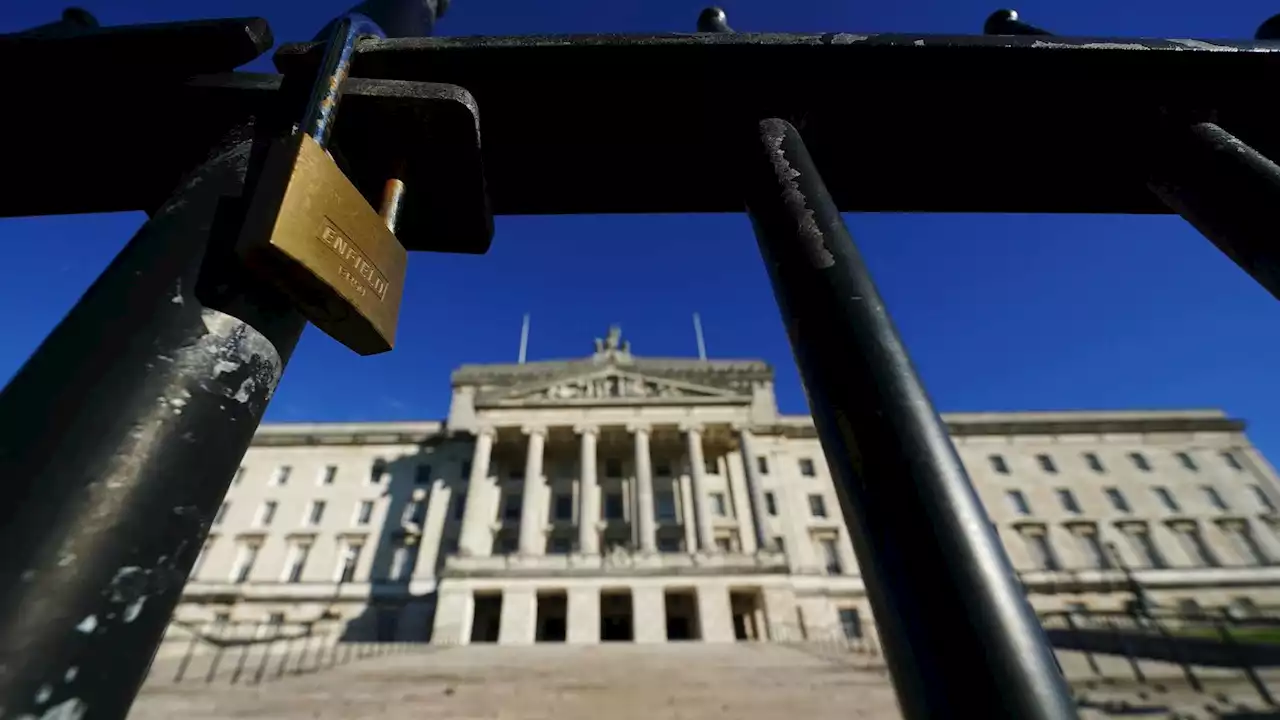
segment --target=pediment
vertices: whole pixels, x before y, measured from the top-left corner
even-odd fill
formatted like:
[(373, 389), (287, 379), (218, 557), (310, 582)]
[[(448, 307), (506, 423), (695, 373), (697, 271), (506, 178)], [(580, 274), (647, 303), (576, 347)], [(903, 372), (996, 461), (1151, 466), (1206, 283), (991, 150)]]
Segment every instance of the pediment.
[(731, 390), (647, 375), (614, 367), (596, 371), (516, 386), (494, 396), (491, 400), (509, 404), (603, 404), (645, 402), (742, 401), (742, 394)]

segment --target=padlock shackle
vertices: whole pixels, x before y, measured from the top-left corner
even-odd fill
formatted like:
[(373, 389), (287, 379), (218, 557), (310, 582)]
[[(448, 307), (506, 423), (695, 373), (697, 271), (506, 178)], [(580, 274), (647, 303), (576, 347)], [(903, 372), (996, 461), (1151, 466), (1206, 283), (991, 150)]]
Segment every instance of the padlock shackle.
[(349, 74), (355, 46), (359, 37), (366, 34), (382, 35), (381, 29), (372, 21), (362, 15), (349, 14), (341, 17), (334, 23), (307, 106), (305, 115), (300, 126), (300, 131), (309, 134), (321, 147), (326, 149), (341, 96), (342, 87)]

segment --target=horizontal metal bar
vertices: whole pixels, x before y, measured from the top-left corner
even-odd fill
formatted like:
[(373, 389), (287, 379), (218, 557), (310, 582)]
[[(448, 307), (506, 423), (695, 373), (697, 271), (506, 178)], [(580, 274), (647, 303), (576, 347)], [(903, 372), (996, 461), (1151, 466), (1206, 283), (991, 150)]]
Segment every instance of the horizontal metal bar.
[[(826, 184), (843, 211), (1168, 213), (1168, 209), (1146, 189), (1141, 168), (1125, 168), (1134, 138), (1145, 135), (1166, 110), (1194, 115), (1210, 113), (1266, 154), (1280, 157), (1280, 108), (1259, 91), (1280, 74), (1280, 42), (832, 33), (819, 35), (692, 33), (654, 36), (557, 36), (403, 39), (366, 42), (357, 50), (352, 76), (452, 83), (468, 89), (483, 109), (485, 173), (494, 213), (740, 212), (731, 172), (722, 163), (727, 133), (752, 127), (760, 117), (782, 117), (803, 128), (809, 149), (827, 165)], [(275, 54), (278, 67), (289, 70), (318, 63), (318, 46), (288, 45)], [(680, 119), (681, 133), (668, 131), (673, 118)]]
[(915, 371), (875, 285), (797, 130), (784, 120), (763, 120), (741, 166), (740, 183), (795, 357), (810, 398), (815, 423), (876, 616), (882, 647), (906, 718), (1010, 718), (1040, 720), (1076, 718), (1075, 708), (1047, 641), (964, 468)]
[[(0, 116), (0, 138), (19, 138), (0, 170), (7, 191), (0, 193), (0, 217), (11, 216), (156, 209), (170, 193), (185, 170), (203, 160), (210, 148), (230, 129), (254, 119), (275, 118), (294, 123), (301, 118), (312, 75), (302, 73), (295, 92), (284, 88), (280, 74), (227, 73), (197, 77), (177, 83), (143, 81), (83, 86), (58, 85), (15, 98)], [(480, 148), (478, 109), (471, 95), (457, 86), (350, 78), (344, 86), (342, 114), (334, 126), (333, 149), (345, 160), (343, 168), (375, 209), (380, 204), (388, 177), (405, 181), (404, 209), (396, 233), (408, 250), (475, 253), (487, 252), (492, 236), (492, 218), (488, 210)], [(85, 113), (93, 113), (93, 142), (66, 142), (84, 134)]]

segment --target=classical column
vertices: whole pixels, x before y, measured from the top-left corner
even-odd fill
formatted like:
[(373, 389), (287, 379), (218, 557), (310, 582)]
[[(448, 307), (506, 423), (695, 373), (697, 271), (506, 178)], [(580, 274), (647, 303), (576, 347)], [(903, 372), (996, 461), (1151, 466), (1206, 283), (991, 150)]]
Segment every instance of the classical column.
[(495, 431), (492, 427), (483, 427), (477, 430), (467, 490), (463, 522), (460, 538), (460, 546), (470, 556), (490, 556), (492, 549), (493, 540), (490, 526), (493, 520), (492, 509), (486, 489)]
[(686, 435), (690, 465), (690, 475), (692, 483), (693, 505), (696, 515), (697, 536), (699, 548), (707, 553), (715, 550), (714, 533), (708, 504), (709, 500), (706, 486), (705, 471), (705, 462), (702, 445), (701, 426), (687, 425), (680, 428)]
[(579, 511), (579, 552), (588, 555), (599, 555), (600, 551), (597, 523), (600, 518), (600, 504), (601, 494), (597, 479), (597, 448), (598, 428), (594, 426), (579, 426), (574, 429), (580, 436)]
[(640, 549), (645, 554), (657, 553), (654, 512), (654, 496), (649, 437), (650, 429), (648, 425), (632, 424), (627, 429), (634, 434), (636, 494), (636, 515)]
[(541, 523), (547, 512), (544, 505), (543, 480), (543, 456), (545, 445), (546, 427), (532, 426), (523, 429), (528, 438), (527, 454), (522, 495), (519, 537), (519, 554), (527, 556), (545, 554), (545, 538), (542, 532)]
[(769, 541), (765, 534), (765, 525), (763, 517), (765, 506), (763, 498), (762, 481), (757, 464), (757, 454), (755, 450), (754, 436), (749, 429), (742, 427), (738, 429), (740, 445), (751, 508), (751, 516), (749, 520), (752, 524), (758, 548), (763, 549), (769, 547)]

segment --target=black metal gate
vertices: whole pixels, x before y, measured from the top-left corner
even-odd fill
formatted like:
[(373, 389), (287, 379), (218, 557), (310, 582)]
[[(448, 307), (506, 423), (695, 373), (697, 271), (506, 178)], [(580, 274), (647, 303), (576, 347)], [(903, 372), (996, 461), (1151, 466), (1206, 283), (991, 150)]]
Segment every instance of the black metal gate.
[[(903, 710), (911, 718), (1069, 718), (1077, 714), (1049, 646), (840, 215), (841, 211), (1179, 213), (1274, 295), (1280, 296), (1280, 246), (1272, 235), (1280, 215), (1280, 110), (1262, 90), (1280, 74), (1276, 23), (1263, 23), (1254, 42), (1057, 38), (999, 11), (976, 36), (733, 33), (719, 10), (704, 11), (697, 33), (653, 36), (428, 38), (435, 16), (394, 14), (435, 4), (372, 0), (356, 10), (392, 39), (284, 45), (275, 55), (279, 76), (233, 72), (274, 44), (266, 21), (254, 18), (103, 28), (81, 10), (33, 31), (0, 37), (0, 65), (13, 69), (0, 135), (13, 140), (1, 167), (0, 216), (144, 209), (151, 217), (0, 395), (0, 716), (39, 716), (57, 707), (69, 717), (114, 718), (126, 715), (209, 527), (306, 322), (297, 293), (247, 268), (235, 249), (271, 143), (290, 134), (309, 100), (333, 159), (410, 251), (485, 253), (495, 214), (749, 212), (837, 485)], [(317, 71), (334, 82), (309, 97)]]

